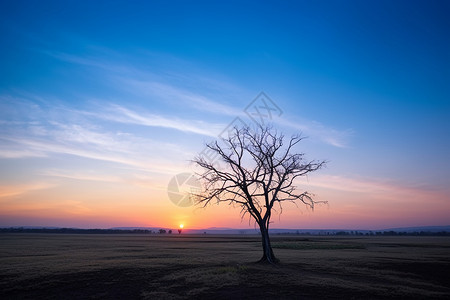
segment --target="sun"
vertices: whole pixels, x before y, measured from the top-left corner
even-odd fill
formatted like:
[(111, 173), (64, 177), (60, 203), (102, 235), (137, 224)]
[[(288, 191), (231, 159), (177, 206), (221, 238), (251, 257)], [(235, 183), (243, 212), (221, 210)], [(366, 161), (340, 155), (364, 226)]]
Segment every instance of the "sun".
[(184, 225), (185, 224), (181, 224), (179, 225), (180, 229), (183, 229)]

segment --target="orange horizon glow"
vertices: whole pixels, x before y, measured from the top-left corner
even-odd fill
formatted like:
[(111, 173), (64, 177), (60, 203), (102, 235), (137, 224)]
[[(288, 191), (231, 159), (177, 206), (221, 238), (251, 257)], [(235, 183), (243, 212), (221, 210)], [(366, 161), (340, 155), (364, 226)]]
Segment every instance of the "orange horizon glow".
[[(169, 178), (162, 178), (149, 187), (131, 185), (127, 182), (97, 182), (90, 180), (61, 179), (46, 183), (0, 187), (0, 226), (46, 226), (87, 228), (142, 227), (183, 228), (188, 223), (190, 229), (204, 229), (214, 227), (237, 228), (255, 228), (255, 223), (247, 217), (241, 220), (240, 209), (223, 203), (219, 205), (211, 205), (205, 208), (176, 206), (169, 200), (165, 186)], [(292, 228), (331, 229), (335, 228), (366, 229), (435, 225), (448, 225), (449, 197), (442, 191), (412, 188), (379, 181), (323, 175), (313, 177), (307, 182), (299, 182), (299, 186), (316, 194), (316, 200), (327, 200), (329, 205), (318, 205), (313, 212), (300, 204), (298, 207), (289, 203), (284, 204), (281, 216), (273, 214), (271, 228)]]

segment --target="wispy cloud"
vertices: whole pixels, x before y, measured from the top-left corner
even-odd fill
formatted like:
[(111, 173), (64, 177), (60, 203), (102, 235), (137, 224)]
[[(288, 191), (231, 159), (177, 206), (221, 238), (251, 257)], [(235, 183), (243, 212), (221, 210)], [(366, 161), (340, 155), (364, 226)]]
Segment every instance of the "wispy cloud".
[[(115, 77), (120, 82), (120, 86), (128, 91), (141, 96), (146, 95), (160, 101), (168, 101), (179, 104), (181, 102), (183, 106), (205, 112), (211, 113), (215, 115), (222, 115), (235, 117), (238, 116), (244, 116), (243, 108), (238, 108), (221, 103), (219, 99), (213, 100), (204, 95), (192, 92), (185, 88), (177, 86), (173, 84), (152, 80), (131, 78)], [(216, 97), (220, 98), (220, 91)]]
[[(136, 68), (131, 67), (133, 66), (127, 65), (127, 66), (116, 63), (113, 64), (102, 60), (101, 57), (91, 56), (85, 56), (75, 55), (63, 52), (57, 51), (41, 50), (40, 52), (49, 56), (65, 62), (80, 65), (96, 68), (103, 69), (104, 71), (118, 73), (135, 73), (140, 71)], [(104, 47), (102, 51), (107, 51)]]
[(38, 157), (43, 158), (41, 157), (46, 157), (46, 154), (42, 152), (31, 150), (18, 148), (16, 147), (8, 147), (4, 145), (0, 146), (6, 149), (0, 149), (0, 158), (8, 158), (6, 159), (16, 158)]
[(364, 199), (379, 199), (379, 204), (384, 203), (387, 201), (391, 204), (396, 203), (401, 203), (411, 205), (416, 201), (431, 205), (437, 201), (442, 203), (449, 202), (445, 200), (449, 195), (445, 196), (445, 191), (433, 186), (421, 186), (403, 183), (397, 181), (392, 179), (368, 178), (349, 177), (330, 175), (319, 175), (310, 180), (299, 184), (302, 186), (323, 188), (353, 194), (359, 194), (362, 202), (357, 205), (365, 205)]
[(0, 198), (6, 198), (16, 196), (27, 193), (32, 191), (46, 189), (54, 187), (55, 185), (53, 184), (41, 182), (38, 182), (34, 183), (23, 184), (9, 185), (0, 185)]
[[(248, 102), (239, 102), (243, 105), (240, 108), (214, 101), (204, 96), (190, 92), (182, 88), (176, 87), (172, 85), (149, 81), (143, 81), (128, 79), (124, 79), (120, 85), (127, 86), (135, 93), (142, 95), (146, 95), (160, 99), (182, 101), (186, 107), (190, 107), (196, 110), (207, 112), (213, 115), (220, 115), (232, 117), (240, 117), (250, 124), (252, 124), (244, 110), (247, 104), (251, 102), (251, 98)], [(354, 134), (353, 129), (340, 130), (327, 126), (321, 122), (309, 120), (302, 118), (299, 120), (293, 121), (291, 116), (286, 115), (272, 120), (275, 123), (305, 134), (335, 147), (344, 148), (348, 147), (350, 139)], [(213, 134), (205, 134), (215, 137), (220, 131), (214, 130)], [(182, 125), (182, 128), (191, 129), (185, 126), (181, 122), (176, 123)], [(139, 117), (134, 119), (142, 121), (143, 118)], [(170, 122), (162, 122), (162, 124), (170, 124)], [(221, 129), (223, 130), (227, 124), (224, 124)], [(206, 133), (193, 131), (197, 133)]]
[(71, 170), (66, 170), (51, 169), (47, 170), (41, 171), (41, 175), (47, 176), (79, 180), (86, 181), (90, 181), (113, 182), (120, 182), (120, 178), (116, 176), (107, 175), (103, 174), (99, 174), (96, 172), (91, 171), (79, 172)]
[[(190, 155), (189, 147), (148, 138), (143, 135), (136, 135), (136, 133), (113, 130), (98, 122), (97, 114), (93, 118), (85, 117), (90, 113), (58, 107), (42, 107), (39, 111), (34, 111), (33, 121), (25, 119), (20, 122), (4, 122), (0, 130), (0, 158), (47, 157), (53, 157), (57, 154), (72, 155), (102, 161), (107, 161), (153, 172), (167, 174), (182, 169), (174, 158), (182, 158)], [(147, 115), (142, 116), (124, 108), (114, 107), (117, 116), (124, 118), (123, 122), (140, 123), (148, 124)], [(18, 108), (26, 113), (27, 107), (36, 107), (34, 102), (15, 104)], [(197, 130), (192, 126), (185, 125), (186, 129), (179, 124), (174, 126), (178, 126), (181, 132), (201, 131), (200, 126)], [(107, 112), (112, 114), (111, 109)]]
[[(180, 171), (180, 168), (173, 164), (171, 164), (169, 159), (163, 159), (167, 162), (165, 164), (161, 159), (161, 153), (152, 160), (144, 156), (142, 152), (137, 152), (132, 149), (128, 149), (128, 151), (122, 150), (121, 152), (113, 151), (108, 151), (106, 147), (104, 149), (100, 148), (90, 148), (85, 144), (81, 143), (77, 144), (65, 144), (65, 140), (54, 141), (53, 139), (45, 140), (37, 140), (32, 137), (20, 138), (10, 137), (9, 140), (26, 149), (26, 152), (33, 153), (46, 153), (50, 156), (57, 154), (64, 154), (77, 156), (100, 161), (106, 161), (131, 166), (153, 172), (165, 174), (173, 174), (174, 170)], [(149, 145), (147, 148), (152, 149)]]
[[(171, 85), (154, 82), (150, 82), (126, 79), (123, 83), (123, 86), (131, 86), (135, 93), (145, 94), (162, 99), (175, 99), (178, 101), (182, 101), (185, 106), (190, 107), (196, 110), (210, 113), (214, 115), (220, 115), (234, 117), (239, 117), (245, 120), (250, 124), (252, 124), (244, 110), (244, 109), (252, 99), (247, 102), (240, 102), (242, 107), (236, 107), (218, 102), (201, 95), (192, 93), (182, 88), (179, 88)], [(293, 121), (291, 116), (287, 115), (282, 115), (284, 116), (271, 120), (275, 123), (303, 133), (335, 147), (344, 148), (348, 147), (350, 139), (354, 134), (353, 129), (339, 130), (331, 127), (317, 121), (309, 120), (302, 118), (299, 120)], [(217, 130), (212, 136), (217, 136)]]
[[(178, 106), (182, 106), (202, 112), (206, 112), (213, 116), (217, 115), (231, 117), (230, 122), (236, 117), (247, 118), (243, 108), (253, 99), (244, 102), (240, 99), (233, 99), (234, 105), (225, 103), (223, 95), (233, 94), (233, 98), (238, 98), (245, 94), (250, 94), (239, 87), (229, 82), (216, 80), (204, 76), (197, 72), (192, 73), (188, 76), (175, 67), (170, 71), (162, 73), (154, 73), (131, 64), (127, 65), (100, 59), (89, 58), (63, 53), (52, 53), (48, 54), (64, 61), (100, 69), (105, 71), (105, 76), (118, 88), (138, 97), (147, 97), (155, 101), (169, 103)], [(150, 113), (137, 113), (128, 108), (119, 105), (113, 109), (115, 114), (103, 115), (107, 118), (119, 122), (140, 124), (147, 126), (157, 126), (201, 134), (214, 137), (224, 129), (227, 124), (209, 124), (204, 120), (186, 120), (172, 116), (168, 117)], [(275, 120), (275, 123), (303, 133), (335, 147), (344, 148), (349, 146), (351, 138), (355, 132), (351, 129), (338, 129), (328, 126), (322, 122), (295, 117), (286, 114)], [(179, 64), (188, 66), (188, 63), (176, 59)], [(152, 59), (156, 59), (155, 54), (151, 54)]]
[(338, 130), (328, 126), (316, 121), (303, 120), (299, 121), (293, 121), (291, 120), (286, 118), (280, 118), (276, 121), (282, 125), (301, 132), (303, 134), (320, 140), (325, 143), (335, 147), (342, 148), (347, 148), (350, 140), (354, 133), (353, 129)]
[[(123, 176), (106, 174), (101, 170), (80, 170), (52, 169), (42, 170), (39, 175), (64, 179), (83, 181), (88, 181), (114, 183), (132, 185), (143, 188), (161, 191), (166, 191), (167, 187), (166, 184), (161, 184), (160, 174), (156, 175), (150, 175), (146, 170), (138, 170), (134, 168), (129, 170), (130, 172), (119, 172), (124, 170), (119, 169), (117, 174), (126, 174)], [(136, 172), (141, 171), (141, 173)]]
[(112, 113), (105, 112), (95, 113), (98, 117), (115, 122), (133, 124), (146, 126), (168, 128), (178, 130), (184, 132), (192, 133), (214, 137), (220, 132), (216, 129), (221, 127), (221, 124), (213, 124), (199, 120), (188, 120), (177, 118), (170, 118), (160, 115), (148, 113), (139, 113), (119, 105), (112, 104), (108, 110)]

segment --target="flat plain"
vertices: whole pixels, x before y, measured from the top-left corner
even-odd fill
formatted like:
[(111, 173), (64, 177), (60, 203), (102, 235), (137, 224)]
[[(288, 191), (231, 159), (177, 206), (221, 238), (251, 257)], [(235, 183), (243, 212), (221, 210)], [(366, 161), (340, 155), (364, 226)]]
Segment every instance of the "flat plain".
[(450, 237), (366, 236), (272, 236), (275, 255), (282, 261), (276, 266), (255, 263), (262, 254), (259, 237), (255, 235), (174, 235), (65, 234), (1, 233), (0, 238), (0, 299), (190, 299), (362, 299), (450, 299)]

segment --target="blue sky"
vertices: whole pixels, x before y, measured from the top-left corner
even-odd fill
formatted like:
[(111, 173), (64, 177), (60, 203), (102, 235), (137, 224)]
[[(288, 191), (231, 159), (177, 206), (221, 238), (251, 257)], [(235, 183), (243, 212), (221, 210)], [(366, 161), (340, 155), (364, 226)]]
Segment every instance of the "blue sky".
[[(288, 135), (300, 132), (309, 137), (300, 148), (311, 158), (329, 160), (328, 167), (301, 183), (331, 204), (322, 211), (300, 213), (294, 209), (279, 221), (279, 227), (370, 227), (422, 225), (447, 225), (450, 212), (450, 161), (448, 157), (450, 128), (450, 69), (449, 20), (450, 4), (446, 1), (245, 1), (60, 1), (1, 1), (0, 8), (0, 204), (1, 225), (70, 225), (83, 227), (125, 225), (151, 225), (168, 226), (177, 222), (189, 222), (194, 226), (214, 226), (206, 215), (221, 216), (221, 210), (197, 213), (196, 209), (175, 207), (167, 198), (166, 187), (171, 177), (178, 173), (193, 170), (188, 161), (203, 149), (204, 143), (214, 139), (236, 116), (250, 122), (243, 109), (263, 90), (284, 112), (273, 120), (275, 126)], [(237, 216), (225, 208), (226, 212), (221, 220), (223, 226), (242, 227)], [(170, 214), (166, 221), (157, 216)]]

